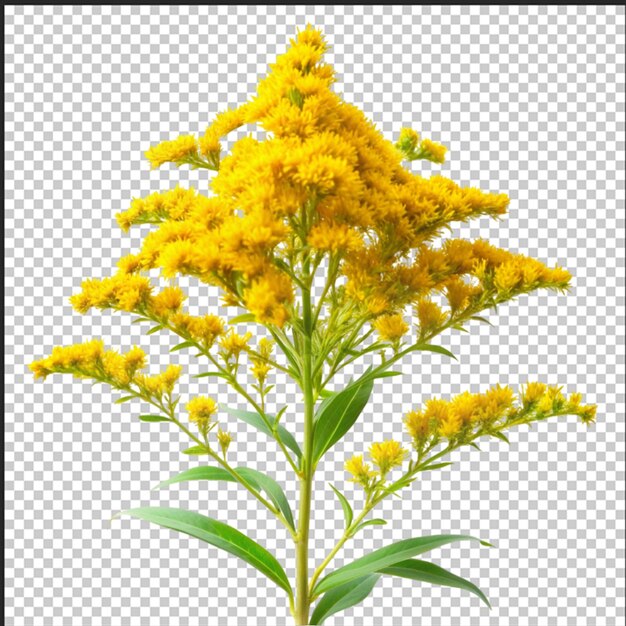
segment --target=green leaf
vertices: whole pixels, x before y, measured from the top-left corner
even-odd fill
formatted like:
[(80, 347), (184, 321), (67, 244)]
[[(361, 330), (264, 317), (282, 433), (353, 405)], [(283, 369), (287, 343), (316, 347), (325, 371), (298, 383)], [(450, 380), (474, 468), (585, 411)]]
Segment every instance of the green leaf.
[(377, 525), (386, 525), (388, 521), (378, 518), (368, 520), (358, 525), (350, 535), (352, 538), (357, 533), (364, 528), (368, 526)]
[(115, 401), (116, 404), (120, 404), (126, 402), (135, 398), (137, 396), (131, 395), (127, 396), (125, 396)]
[(483, 545), (491, 545), (468, 535), (435, 535), (403, 540), (372, 552), (332, 572), (316, 584), (314, 591), (315, 596), (355, 579), (391, 566), (412, 557), (453, 542), (464, 540), (477, 540)]
[(322, 624), (325, 619), (333, 614), (356, 605), (364, 600), (371, 592), (380, 578), (379, 574), (372, 574), (362, 577), (340, 586), (330, 591), (323, 596), (316, 607), (310, 619), (310, 625), (316, 625)]
[(508, 438), (502, 433), (498, 431), (496, 431), (489, 433), (489, 434), (505, 442), (510, 445), (510, 442)]
[(341, 505), (343, 509), (346, 525), (346, 529), (350, 527), (353, 519), (353, 511), (351, 506), (343, 494), (336, 489), (331, 483), (329, 485), (336, 495), (339, 500)]
[(233, 324), (246, 323), (255, 322), (256, 320), (254, 314), (250, 313), (245, 313), (237, 316), (229, 320), (229, 324)]
[[(263, 490), (282, 513), (288, 523), (295, 531), (295, 525), (291, 508), (282, 488), (274, 479), (256, 470), (244, 467), (235, 468), (235, 471), (257, 491)], [(201, 466), (182, 472), (159, 484), (154, 489), (162, 488), (177, 483), (195, 480), (220, 480), (232, 482), (238, 482), (235, 477), (221, 467)]]
[(474, 442), (470, 442), (469, 445), (476, 449), (476, 450), (481, 451), (480, 447), (475, 443)]
[(141, 415), (140, 414), (139, 419), (144, 422), (165, 422), (172, 421), (168, 418), (163, 416), (157, 415)]
[(205, 446), (197, 445), (189, 448), (185, 450), (183, 450), (183, 453), (189, 455), (204, 455), (209, 454), (209, 453)]
[(125, 511), (121, 513), (158, 524), (170, 529), (182, 532), (226, 551), (242, 559), (263, 573), (292, 597), (292, 590), (285, 572), (274, 556), (263, 547), (239, 531), (228, 525), (208, 517), (187, 510), (152, 507), (145, 507)]
[(493, 324), (486, 319), (486, 318), (478, 316), (474, 316), (470, 318), (470, 319), (479, 321), (487, 324), (491, 326), (493, 326)]
[(195, 342), (191, 341), (186, 341), (177, 345), (170, 349), (170, 352), (174, 352), (188, 347), (192, 347), (196, 345)]
[(146, 332), (146, 335), (150, 335), (155, 333), (164, 328), (162, 325), (158, 325)]
[(417, 350), (420, 351), (428, 351), (444, 355), (457, 360), (457, 359), (453, 353), (443, 347), (429, 344), (416, 344), (411, 351)]
[(430, 471), (443, 468), (448, 466), (453, 465), (453, 462), (442, 462), (444, 463), (439, 463), (431, 465), (425, 467), (420, 469), (419, 471)]
[(463, 589), (477, 595), (490, 609), (491, 606), (487, 598), (481, 590), (475, 585), (469, 581), (450, 572), (434, 564), (416, 559), (410, 559), (405, 561), (399, 562), (392, 566), (378, 570), (380, 574), (385, 574), (402, 577), (438, 585)]
[(206, 372), (192, 376), (195, 378), (202, 378), (212, 376), (219, 377), (223, 378), (227, 380), (230, 380), (230, 376), (228, 374), (220, 372)]
[(373, 387), (373, 378), (369, 377), (364, 380), (359, 379), (323, 401), (318, 410), (314, 431), (313, 454), (313, 465), (315, 466), (326, 451), (344, 436), (355, 423), (368, 401)]
[[(223, 409), (228, 413), (240, 419), (267, 435), (273, 438), (272, 428), (266, 422), (259, 413), (245, 411), (224, 406)], [(283, 426), (278, 424), (277, 431), (283, 443), (296, 454), (299, 459), (302, 453), (298, 444), (292, 434)]]

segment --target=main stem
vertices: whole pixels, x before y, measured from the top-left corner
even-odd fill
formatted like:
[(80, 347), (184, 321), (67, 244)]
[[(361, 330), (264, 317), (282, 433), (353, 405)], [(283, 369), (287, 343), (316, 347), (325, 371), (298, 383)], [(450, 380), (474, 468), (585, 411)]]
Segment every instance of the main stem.
[(309, 614), (310, 606), (308, 576), (309, 572), (308, 563), (308, 554), (311, 498), (313, 474), (312, 460), (314, 403), (312, 373), (312, 327), (310, 281), (308, 280), (309, 264), (308, 257), (304, 263), (304, 271), (307, 278), (306, 286), (302, 290), (303, 320), (304, 332), (303, 361), (304, 425), (304, 436), (300, 486), (300, 496), (296, 551), (296, 576), (297, 574), (295, 621), (297, 626), (307, 625), (309, 621)]

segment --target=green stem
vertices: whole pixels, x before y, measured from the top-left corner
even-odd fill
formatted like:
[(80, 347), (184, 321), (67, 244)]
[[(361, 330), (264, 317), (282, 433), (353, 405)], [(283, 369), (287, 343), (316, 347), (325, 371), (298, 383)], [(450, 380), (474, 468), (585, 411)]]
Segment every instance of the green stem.
[(308, 556), (311, 502), (313, 471), (312, 463), (314, 402), (312, 374), (312, 327), (310, 282), (309, 273), (310, 269), (308, 255), (303, 263), (304, 274), (307, 278), (307, 286), (302, 291), (303, 319), (304, 332), (303, 343), (303, 373), (302, 377), (305, 409), (304, 420), (304, 432), (303, 451), (301, 464), (300, 497), (296, 551), (296, 593), (295, 622), (298, 626), (308, 624), (310, 604), (308, 582)]

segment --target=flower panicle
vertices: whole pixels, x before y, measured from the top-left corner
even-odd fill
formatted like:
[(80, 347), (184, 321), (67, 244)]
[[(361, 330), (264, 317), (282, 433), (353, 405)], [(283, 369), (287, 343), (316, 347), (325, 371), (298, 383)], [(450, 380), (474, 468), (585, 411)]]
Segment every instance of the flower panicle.
[(435, 398), (428, 400), (423, 408), (409, 411), (405, 416), (404, 422), (405, 428), (412, 441), (414, 449), (420, 452), (444, 440), (453, 445), (463, 445), (482, 435), (495, 435), (508, 428), (521, 424), (526, 424), (555, 416), (569, 414), (577, 415), (583, 423), (589, 424), (596, 420), (597, 405), (583, 405), (581, 393), (573, 393), (567, 398), (559, 387), (537, 382), (530, 382), (522, 386), (517, 395), (511, 387), (498, 385), (483, 393), (475, 393), (465, 392), (447, 400)]

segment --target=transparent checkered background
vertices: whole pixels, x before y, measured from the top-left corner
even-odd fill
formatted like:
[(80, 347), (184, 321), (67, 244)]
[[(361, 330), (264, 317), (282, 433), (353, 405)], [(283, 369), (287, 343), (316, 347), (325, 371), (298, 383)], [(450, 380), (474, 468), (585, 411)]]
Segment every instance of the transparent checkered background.
[[(125, 349), (136, 343), (150, 349), (151, 367), (180, 362), (191, 375), (203, 366), (182, 352), (167, 354), (175, 338), (145, 335), (128, 317), (108, 312), (79, 316), (67, 302), (84, 277), (108, 276), (118, 258), (139, 246), (140, 234), (122, 235), (112, 217), (134, 197), (181, 183), (206, 189), (209, 172), (167, 167), (152, 172), (141, 153), (152, 144), (180, 133), (200, 133), (218, 110), (246, 100), (274, 57), (307, 20), (323, 29), (333, 47), (328, 57), (339, 73), (338, 91), (366, 111), (390, 140), (406, 124), (451, 148), (445, 166), (416, 165), (424, 171), (439, 171), (461, 183), (510, 194), (510, 214), (500, 224), (483, 219), (456, 230), (454, 236), (490, 238), (496, 244), (566, 266), (575, 274), (570, 296), (542, 293), (526, 296), (490, 315), (496, 326), (476, 325), (470, 334), (446, 333), (440, 343), (458, 354), (458, 362), (423, 353), (404, 360), (405, 377), (380, 381), (358, 425), (322, 466), (316, 481), (313, 549), (318, 560), (331, 548), (342, 529), (342, 513), (325, 484), (331, 480), (361, 498), (344, 480), (343, 458), (382, 437), (402, 437), (401, 414), (431, 395), (483, 390), (495, 383), (517, 384), (529, 378), (560, 384), (599, 405), (598, 424), (588, 430), (572, 416), (512, 433), (510, 448), (494, 439), (477, 451), (457, 452), (455, 466), (428, 476), (401, 500), (388, 501), (377, 511), (392, 521), (386, 528), (368, 528), (340, 554), (336, 566), (400, 538), (425, 534), (468, 533), (493, 541), (492, 550), (463, 542), (427, 556), (477, 583), (492, 599), (492, 612), (467, 593), (386, 577), (363, 604), (328, 619), (328, 624), (452, 626), (612, 626), (624, 615), (624, 30), (624, 10), (616, 7), (335, 7), (13, 6), (5, 8), (6, 112), (6, 448), (6, 623), (10, 626), (167, 626), (290, 623), (285, 595), (254, 570), (197, 540), (128, 518), (109, 523), (112, 513), (141, 504), (189, 507), (233, 524), (275, 552), (293, 577), (294, 552), (285, 532), (235, 485), (200, 483), (151, 492), (156, 482), (195, 464), (179, 453), (188, 441), (167, 425), (139, 423), (140, 406), (112, 404), (114, 393), (60, 375), (35, 384), (26, 364), (57, 346), (102, 336), (109, 345)], [(234, 460), (285, 479), (287, 468), (273, 445), (224, 414), (221, 422), (235, 433)], [(226, 387), (184, 378), (181, 394), (212, 393), (225, 403), (244, 408)], [(191, 301), (217, 308), (217, 293), (190, 283)], [(295, 388), (279, 378), (277, 401), (300, 402)], [(284, 483), (295, 508), (295, 482)]]

